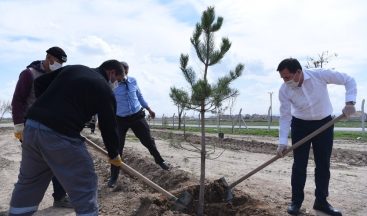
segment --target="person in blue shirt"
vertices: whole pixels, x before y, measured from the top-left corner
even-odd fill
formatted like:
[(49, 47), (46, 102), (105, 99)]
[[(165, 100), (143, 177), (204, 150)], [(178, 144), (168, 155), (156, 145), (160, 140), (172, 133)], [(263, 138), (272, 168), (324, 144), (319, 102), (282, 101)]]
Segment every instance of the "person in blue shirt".
[[(125, 75), (118, 78), (118, 85), (114, 89), (114, 93), (117, 105), (116, 115), (117, 119), (117, 127), (119, 135), (119, 154), (122, 155), (127, 131), (131, 129), (135, 135), (140, 141), (149, 151), (154, 158), (155, 162), (164, 170), (170, 170), (170, 165), (161, 156), (156, 146), (154, 138), (151, 135), (149, 126), (145, 118), (144, 108), (148, 111), (151, 118), (155, 118), (155, 112), (149, 107), (142, 94), (138, 86), (136, 79), (127, 75), (129, 68), (128, 64), (125, 62), (121, 62), (121, 63), (125, 70)], [(111, 165), (111, 175), (108, 182), (108, 187), (114, 187), (118, 178), (120, 168), (113, 165)]]

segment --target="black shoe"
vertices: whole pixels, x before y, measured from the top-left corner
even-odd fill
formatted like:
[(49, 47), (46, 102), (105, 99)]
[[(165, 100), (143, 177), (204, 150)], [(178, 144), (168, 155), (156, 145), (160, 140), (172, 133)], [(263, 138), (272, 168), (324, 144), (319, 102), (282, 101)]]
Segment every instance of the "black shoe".
[(53, 207), (60, 208), (73, 208), (73, 206), (71, 204), (70, 200), (68, 196), (66, 196), (58, 200), (54, 199)]
[(157, 164), (164, 170), (170, 170), (171, 168), (171, 166), (168, 162), (164, 161), (162, 162)]
[(300, 212), (301, 205), (299, 204), (297, 204), (293, 202), (288, 206), (287, 212), (291, 215), (298, 215)]
[(331, 206), (327, 201), (320, 202), (316, 200), (315, 201), (313, 207), (314, 210), (319, 211), (325, 214), (332, 216), (342, 216), (342, 213), (336, 209)]
[(117, 178), (114, 178), (110, 177), (108, 181), (107, 186), (110, 188), (114, 188), (116, 186)]
[(108, 187), (112, 188), (116, 186), (117, 179), (118, 179), (120, 168), (113, 165), (111, 165), (111, 175), (109, 179), (107, 184), (108, 186)]

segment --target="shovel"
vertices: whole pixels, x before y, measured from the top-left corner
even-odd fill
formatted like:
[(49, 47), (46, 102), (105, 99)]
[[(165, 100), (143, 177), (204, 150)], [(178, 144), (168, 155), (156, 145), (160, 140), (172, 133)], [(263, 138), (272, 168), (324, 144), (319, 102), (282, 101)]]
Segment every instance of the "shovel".
[[(174, 210), (181, 211), (185, 210), (192, 200), (192, 198), (191, 194), (186, 191), (181, 194), (177, 197), (172, 194), (159, 186), (126, 164), (122, 163), (121, 169), (136, 177), (144, 182), (148, 185), (156, 190), (168, 198), (169, 201), (173, 203), (174, 207)], [(107, 151), (106, 151), (102, 148), (90, 140), (88, 138), (84, 137), (87, 143), (94, 148), (100, 152), (106, 155), (108, 155)]]
[[(226, 187), (225, 198), (226, 203), (231, 203), (234, 196), (233, 197), (232, 188), (233, 188), (240, 183), (256, 173), (272, 163), (282, 157), (278, 155), (277, 155), (272, 158), (261, 165), (247, 174), (236, 181), (229, 185), (226, 181), (224, 177), (218, 180)], [(305, 143), (325, 130), (331, 126), (336, 122), (345, 117), (344, 114), (341, 115), (333, 119), (316, 130), (297, 142), (285, 151), (283, 152), (283, 156), (287, 154)]]

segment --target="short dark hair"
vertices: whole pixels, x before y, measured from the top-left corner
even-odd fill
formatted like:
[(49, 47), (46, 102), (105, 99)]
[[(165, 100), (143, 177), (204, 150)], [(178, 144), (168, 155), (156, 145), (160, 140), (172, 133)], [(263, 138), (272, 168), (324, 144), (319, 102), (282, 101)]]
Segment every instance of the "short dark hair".
[(123, 66), (125, 70), (129, 69), (129, 65), (124, 61), (121, 61), (121, 63)]
[(282, 60), (278, 66), (277, 71), (279, 71), (279, 72), (285, 69), (288, 69), (290, 73), (297, 73), (295, 72), (299, 69), (302, 70), (302, 69), (301, 65), (297, 59), (292, 58), (288, 58), (283, 60)]
[(125, 71), (123, 67), (119, 61), (115, 60), (108, 60), (104, 62), (98, 67), (101, 68), (103, 70), (114, 70), (116, 71), (116, 75), (122, 75)]

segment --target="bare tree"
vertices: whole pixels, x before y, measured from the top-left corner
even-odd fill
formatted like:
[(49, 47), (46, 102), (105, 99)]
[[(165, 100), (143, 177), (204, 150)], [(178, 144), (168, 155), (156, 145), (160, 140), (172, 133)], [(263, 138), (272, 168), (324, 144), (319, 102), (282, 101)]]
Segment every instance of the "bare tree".
[(234, 133), (234, 129), (236, 116), (234, 114), (234, 108), (236, 103), (237, 97), (238, 96), (235, 96), (231, 98), (228, 101), (228, 106), (227, 106), (229, 110), (229, 115), (232, 127), (231, 128), (232, 135)]
[(4, 115), (5, 115), (8, 111), (10, 114), (12, 109), (10, 101), (0, 101), (0, 121), (2, 120)]
[(178, 113), (178, 129), (181, 129), (182, 118), (182, 114), (189, 101), (188, 94), (183, 90), (172, 87), (170, 88), (170, 93), (169, 95), (173, 102), (177, 107)]
[(304, 67), (309, 68), (324, 68), (322, 67), (326, 65), (325, 64), (329, 63), (329, 61), (333, 58), (338, 56), (338, 54), (336, 53), (329, 54), (329, 51), (324, 51), (320, 54), (318, 54), (318, 56), (316, 58), (312, 57), (308, 57), (307, 65)]

